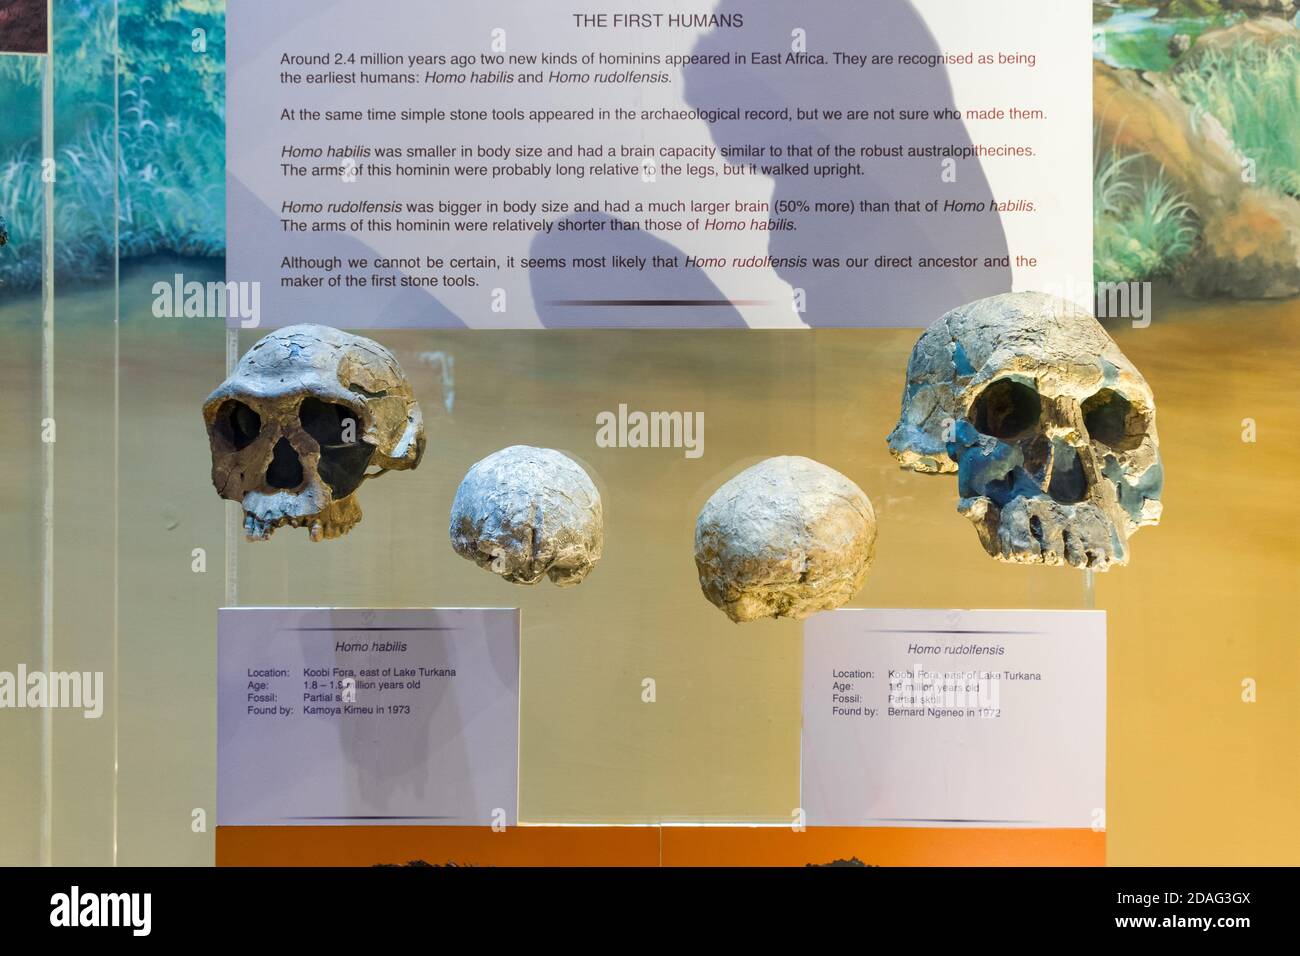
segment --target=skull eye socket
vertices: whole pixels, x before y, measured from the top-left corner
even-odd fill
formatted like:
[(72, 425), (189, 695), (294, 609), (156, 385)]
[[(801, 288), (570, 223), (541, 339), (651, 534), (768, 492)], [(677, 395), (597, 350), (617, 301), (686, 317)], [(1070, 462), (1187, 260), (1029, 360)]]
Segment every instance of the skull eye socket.
[(299, 419), (304, 429), (323, 449), (343, 445), (354, 445), (359, 441), (361, 428), (358, 414), (348, 406), (323, 402), (310, 396), (302, 402), (299, 411)]
[(1137, 448), (1143, 440), (1147, 427), (1145, 417), (1128, 399), (1113, 389), (1103, 388), (1083, 402), (1081, 407), (1085, 426), (1091, 438), (1115, 450), (1125, 451)]
[(299, 410), (299, 418), (304, 430), (319, 444), (320, 454), (317, 466), (320, 477), (330, 487), (335, 498), (342, 498), (354, 492), (364, 479), (366, 470), (374, 453), (374, 447), (360, 440), (363, 427), (358, 411), (345, 405), (324, 402), (309, 396), (302, 403)]
[(260, 432), (261, 420), (257, 412), (242, 402), (235, 400), (228, 400), (221, 405), (214, 420), (214, 431), (236, 451), (241, 450), (253, 442)]
[(999, 379), (989, 384), (977, 398), (971, 409), (971, 421), (979, 432), (1000, 439), (1009, 440), (1021, 437), (1037, 425), (1041, 414), (1041, 399), (1034, 388), (1012, 379)]

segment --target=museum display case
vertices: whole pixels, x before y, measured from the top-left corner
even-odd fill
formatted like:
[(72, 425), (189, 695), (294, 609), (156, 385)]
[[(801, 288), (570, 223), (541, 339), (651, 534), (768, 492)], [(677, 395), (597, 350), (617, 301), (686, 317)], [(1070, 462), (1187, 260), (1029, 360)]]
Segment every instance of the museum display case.
[[(1166, 163), (1210, 235), (1187, 265), (1134, 274), (1156, 316), (1113, 312), (1002, 268), (921, 276), (914, 302), (893, 273), (875, 289), (853, 271), (765, 265), (754, 306), (708, 267), (682, 269), (669, 291), (709, 315), (694, 327), (648, 328), (662, 289), (633, 269), (623, 325), (608, 318), (609, 283), (577, 268), (574, 292), (544, 266), (502, 284), (535, 313), (454, 310), (452, 290), (343, 288), (323, 306), (274, 278), (285, 240), (247, 168), (262, 128), (226, 117), (226, 4), (54, 1), (50, 50), (0, 55), (0, 336), (4, 337), (5, 552), (0, 670), (84, 675), (83, 708), (12, 707), (0, 719), (0, 864), (135, 865), (287, 864), (1086, 865), (1158, 863), (1295, 863), (1297, 655), (1289, 598), (1300, 580), (1297, 544), (1296, 291), (1258, 287), (1276, 246), (1228, 262), (1254, 212), (1287, 220), (1296, 190), (1232, 188), (1230, 209), (1210, 202), (1217, 176)], [(1060, 193), (1094, 190), (1095, 274), (1136, 260), (1149, 234), (1120, 223), (1139, 181), (1105, 198), (1105, 186), (1141, 167), (1113, 153), (1166, 142), (1106, 117), (1095, 123), (1096, 153)], [(1163, 15), (1136, 22), (1122, 9), (1082, 91), (1143, 118), (1172, 105), (1131, 78), (1138, 69), (1175, 77)], [(588, 258), (676, 254), (668, 238), (578, 236)], [(794, 283), (833, 312), (745, 328)], [(826, 240), (868, 260), (884, 240), (854, 223)], [(1175, 34), (1212, 43), (1239, 20), (1187, 16)], [(780, 230), (735, 240), (735, 253), (791, 253)], [(696, 75), (674, 82), (699, 110), (715, 90)], [(1040, 254), (1067, 259), (1089, 244), (1073, 234)], [(521, 248), (545, 262), (558, 253), (545, 233)], [(303, 248), (320, 259), (336, 237), (310, 235)], [(248, 75), (265, 52), (243, 35)], [(471, 252), (435, 235), (420, 250)], [(792, 180), (773, 174), (771, 191), (791, 201)], [(720, 150), (741, 125), (708, 131)], [(693, 182), (683, 204), (721, 187)], [(924, 248), (943, 228), (906, 235)]]

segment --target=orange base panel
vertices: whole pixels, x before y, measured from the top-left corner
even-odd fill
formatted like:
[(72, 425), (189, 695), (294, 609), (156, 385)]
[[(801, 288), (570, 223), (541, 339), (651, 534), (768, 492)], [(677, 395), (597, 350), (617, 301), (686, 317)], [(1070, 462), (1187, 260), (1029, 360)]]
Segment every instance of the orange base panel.
[(217, 866), (360, 866), (395, 865), (464, 866), (826, 866), (1101, 866), (1105, 864), (1105, 834), (1085, 829), (986, 829), (811, 827), (799, 833), (787, 827), (739, 826), (526, 826), (494, 831), (489, 827), (357, 826), (217, 827), (216, 860)]

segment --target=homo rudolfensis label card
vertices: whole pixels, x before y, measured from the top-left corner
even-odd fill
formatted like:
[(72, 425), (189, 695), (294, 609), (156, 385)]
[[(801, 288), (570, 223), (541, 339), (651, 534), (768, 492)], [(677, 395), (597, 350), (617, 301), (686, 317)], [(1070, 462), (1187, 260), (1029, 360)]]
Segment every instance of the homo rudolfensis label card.
[(1104, 828), (1106, 697), (1105, 614), (1100, 611), (843, 609), (813, 616), (804, 626), (802, 805), (808, 825)]

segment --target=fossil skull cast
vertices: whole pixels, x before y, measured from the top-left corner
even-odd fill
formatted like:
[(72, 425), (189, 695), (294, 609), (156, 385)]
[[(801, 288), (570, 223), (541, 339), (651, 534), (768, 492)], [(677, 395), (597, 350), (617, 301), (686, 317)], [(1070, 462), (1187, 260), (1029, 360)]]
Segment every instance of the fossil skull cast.
[(695, 533), (695, 559), (701, 588), (706, 598), (737, 624), (765, 618), (802, 620), (818, 612), (844, 606), (863, 586), (874, 558), (877, 527), (875, 513), (869, 498), (852, 480), (824, 464), (798, 455), (767, 458), (724, 483), (707, 501), (698, 515)]
[(547, 577), (559, 588), (580, 584), (601, 559), (603, 547), (603, 505), (598, 489), (582, 466), (566, 455), (553, 449), (516, 445), (500, 450), (473, 464), (457, 489), (451, 510), (449, 532), (453, 549), (461, 556), (515, 584), (532, 585)]
[(924, 473), (958, 473), (959, 511), (972, 521), (988, 554), (1003, 561), (1073, 566), (1101, 571), (1128, 562), (1128, 538), (1141, 526), (1159, 522), (1162, 475), (1152, 392), (1141, 375), (1091, 314), (1055, 296), (1028, 292), (997, 295), (958, 307), (940, 318), (925, 331), (911, 353), (899, 422), (888, 438), (890, 450), (903, 467)]
[(213, 484), (221, 497), (242, 503), (248, 540), (266, 540), (278, 526), (306, 527), (313, 541), (340, 537), (362, 519), (355, 493), (363, 480), (391, 471), (417, 467), (425, 445), (422, 416), (410, 385), (393, 355), (374, 341), (320, 325), (295, 325), (270, 333), (250, 348), (228, 379), (207, 398), (203, 411), (211, 448)]

